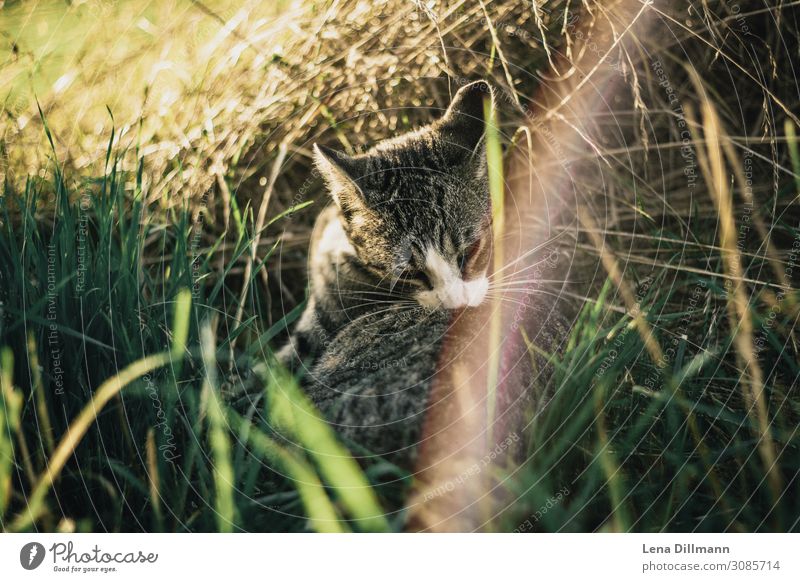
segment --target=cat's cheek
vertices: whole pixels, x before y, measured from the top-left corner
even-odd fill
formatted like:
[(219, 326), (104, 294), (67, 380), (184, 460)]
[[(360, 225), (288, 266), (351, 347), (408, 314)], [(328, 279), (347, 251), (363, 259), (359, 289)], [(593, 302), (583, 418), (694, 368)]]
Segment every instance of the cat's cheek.
[(483, 276), (482, 277), (468, 281), (464, 283), (467, 305), (471, 307), (476, 307), (482, 303), (486, 296), (488, 290), (489, 282), (487, 277)]
[(415, 298), (420, 305), (426, 308), (430, 309), (434, 309), (438, 308), (442, 304), (440, 299), (435, 291), (419, 291), (415, 296)]

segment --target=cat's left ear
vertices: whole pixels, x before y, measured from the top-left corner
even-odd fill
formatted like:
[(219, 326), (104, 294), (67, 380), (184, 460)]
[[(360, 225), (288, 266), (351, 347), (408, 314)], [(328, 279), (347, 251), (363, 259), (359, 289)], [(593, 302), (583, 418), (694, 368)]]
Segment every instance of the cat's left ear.
[(364, 194), (359, 182), (367, 173), (366, 160), (360, 157), (355, 157), (314, 143), (314, 156), (316, 165), (323, 176), (337, 205), (344, 210), (350, 209), (355, 210), (361, 209), (364, 205)]
[(483, 155), (485, 127), (484, 112), (484, 102), (488, 99), (490, 107), (493, 107), (493, 91), (490, 85), (485, 81), (477, 81), (464, 86), (456, 94), (446, 112), (439, 122), (439, 128), (443, 138), (449, 143), (462, 151), (466, 158), (474, 158), (476, 154)]
[(318, 167), (323, 173), (327, 181), (343, 180), (350, 181), (356, 186), (362, 172), (360, 167), (359, 160), (342, 152), (315, 143), (313, 147), (315, 161)]

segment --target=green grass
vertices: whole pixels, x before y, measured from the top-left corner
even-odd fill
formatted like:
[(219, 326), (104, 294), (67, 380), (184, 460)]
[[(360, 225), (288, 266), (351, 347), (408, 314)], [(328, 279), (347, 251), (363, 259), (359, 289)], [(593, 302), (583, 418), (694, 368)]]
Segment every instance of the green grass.
[[(2, 275), (2, 408), (0, 412), (0, 505), (4, 529), (219, 531), (384, 531), (402, 528), (404, 514), (396, 512), (410, 480), (401, 470), (381, 461), (361, 468), (307, 402), (291, 377), (270, 364), (268, 344), (284, 321), (263, 332), (258, 315), (223, 333), (222, 298), (238, 297), (211, 268), (212, 254), (193, 253), (189, 246), (195, 226), (187, 210), (174, 214), (168, 224), (144, 219), (143, 195), (128, 196), (125, 188), (138, 192), (137, 177), (117, 172), (115, 156), (109, 153), (107, 175), (71, 188), (55, 166), (50, 182), (30, 178), (20, 194), (7, 185), (1, 201), (0, 268)], [(494, 530), (513, 530), (536, 514), (532, 529), (548, 531), (623, 530), (797, 530), (800, 500), (789, 493), (800, 468), (797, 429), (800, 410), (790, 382), (800, 372), (780, 330), (791, 329), (794, 312), (787, 308), (766, 331), (762, 362), (777, 361), (769, 376), (770, 434), (779, 452), (780, 473), (788, 492), (775, 500), (768, 486), (761, 458), (755, 453), (757, 428), (742, 408), (739, 374), (726, 357), (733, 345), (725, 321), (700, 308), (691, 314), (691, 329), (706, 331), (676, 338), (669, 363), (656, 366), (649, 357), (632, 318), (609, 309), (614, 286), (608, 281), (593, 302), (586, 303), (573, 327), (564, 356), (552, 356), (554, 398), (526, 431), (528, 460), (504, 484), (518, 500), (491, 525)], [(697, 289), (721, 302), (725, 291), (718, 277), (660, 271), (639, 286), (639, 305), (663, 349), (670, 345), (687, 310), (684, 299)], [(253, 369), (266, 398), (242, 417), (219, 387), (230, 362), (229, 341), (238, 335), (244, 339), (233, 360), (234, 369)], [(252, 214), (248, 211), (231, 261), (247, 251), (252, 237)], [(145, 268), (141, 259), (149, 244), (172, 256)], [(769, 318), (769, 309), (755, 300), (749, 307), (758, 331)], [(542, 514), (539, 507), (565, 489), (570, 492)], [(785, 236), (800, 236), (799, 230), (782, 225)], [(156, 454), (145, 452), (148, 437)]]
[[(109, 148), (108, 173), (102, 177), (70, 188), (55, 166), (51, 180), (29, 179), (23, 192), (17, 193), (7, 184), (0, 200), (0, 257), (2, 316), (1, 326), (3, 407), (0, 411), (0, 512), (3, 529), (220, 531), (257, 530), (384, 531), (390, 529), (369, 479), (323, 421), (291, 423), (292, 406), (311, 411), (291, 379), (272, 366), (254, 381), (263, 387), (267, 408), (252, 408), (241, 418), (220, 389), (221, 377), (232, 367), (243, 374), (268, 357), (268, 341), (289, 323), (281, 321), (262, 333), (252, 317), (232, 329), (219, 323), (224, 304), (239, 296), (211, 272), (212, 254), (192, 250), (193, 232), (203, 226), (185, 210), (171, 215), (167, 224), (146, 217), (139, 174), (122, 174)], [(231, 262), (249, 250), (253, 234), (252, 212), (247, 211)], [(146, 267), (140, 258), (154, 248), (168, 258)], [(245, 345), (231, 361), (229, 346), (235, 336)], [(378, 466), (367, 472), (378, 480), (387, 468)], [(283, 427), (294, 439), (281, 438), (275, 427)]]
[[(285, 282), (298, 300), (304, 282), (274, 268), (280, 237), (252, 252), (257, 220), (251, 201), (263, 193), (277, 151), (287, 152), (264, 224), (274, 234), (296, 215), (303, 220), (286, 231), (295, 242), (308, 234), (320, 185), (309, 183), (308, 143), (337, 138), (354, 148), (386, 137), (386, 122), (361, 123), (379, 108), (398, 131), (431, 117), (430, 109), (412, 107), (445, 86), (441, 70), (428, 62), (399, 68), (392, 59), (349, 62), (392, 46), (470, 45), (449, 54), (448, 70), (478, 72), (535, 100), (539, 81), (526, 75), (547, 66), (548, 55), (501, 28), (485, 31), (485, 20), (524, 22), (529, 5), (507, 2), (468, 5), (443, 20), (445, 39), (424, 19), (408, 19), (409, 6), (387, 4), (364, 16), (364, 29), (343, 31), (315, 3), (302, 12), (301, 28), (258, 18), (261, 5), (218, 46), (212, 45), (222, 24), (190, 2), (149, 3), (143, 24), (132, 6), (110, 9), (106, 19), (87, 16), (88, 3), (59, 4), (35, 20), (41, 29), (24, 28), (29, 8), (14, 3), (3, 38), (19, 34), (19, 57), (10, 42), (0, 47), (8, 87), (0, 130), (0, 448), (0, 529), (15, 531), (402, 531), (406, 521), (403, 500), (414, 484), (411, 474), (379, 458), (356, 462), (285, 372), (271, 364), (271, 350), (303, 310), (299, 300), (280, 318), (269, 296)], [(619, 272), (637, 301), (636, 312), (605, 272), (579, 290), (584, 297), (563, 354), (544, 354), (554, 368), (551, 400), (523, 432), (525, 462), (501, 468), (503, 510), (484, 526), (490, 531), (799, 531), (800, 498), (795, 494), (800, 463), (797, 320), (800, 297), (795, 289), (782, 293), (762, 236), (753, 227), (740, 258), (747, 283), (735, 304), (718, 222), (742, 223), (738, 164), (720, 150), (706, 152), (729, 166), (720, 181), (701, 176), (688, 204), (672, 106), (646, 63), (635, 88), (652, 110), (617, 116), (620, 126), (652, 123), (649, 155), (640, 138), (624, 142), (625, 157), (611, 153), (619, 143), (595, 144), (611, 161), (595, 184), (576, 184), (595, 194), (595, 221), (611, 208), (623, 216), (612, 230), (599, 223), (608, 264), (631, 258)], [(709, 62), (734, 57), (747, 67), (756, 45), (735, 43), (723, 23), (726, 7), (711, 1), (706, 30), (678, 31), (686, 43), (651, 54), (704, 69), (724, 126), (765, 158), (757, 168), (754, 215), (770, 218), (770, 239), (786, 268), (800, 231), (796, 208), (800, 171), (796, 126), (781, 116), (758, 128), (737, 124), (742, 105), (748, 117), (760, 117), (765, 93), (754, 83), (740, 82), (730, 91), (730, 71)], [(749, 389), (759, 385), (735, 329), (744, 318), (750, 321), (764, 388), (765, 416), (748, 409)], [(541, 37), (554, 49), (564, 49), (560, 19), (577, 5), (555, 2)], [(508, 102), (490, 147), (494, 180), (503, 178), (501, 138), (515, 128)], [(696, 88), (679, 71), (670, 77), (688, 114), (701, 109)], [(764, 81), (796, 111), (796, 91), (780, 76)], [(602, 256), (582, 225), (576, 237), (586, 255)], [(271, 40), (267, 55), (239, 46), (248, 37)], [(390, 91), (362, 92), (377, 79), (400, 80)], [(240, 405), (239, 380), (253, 388), (254, 406)], [(493, 182), (494, 206), (510, 207), (501, 182)], [(108, 105), (128, 133), (109, 135)], [(176, 74), (148, 75), (161, 60), (171, 60)], [(723, 54), (710, 51), (706, 39), (727, 38)], [(212, 1), (210, 8), (231, 19), (235, 9)], [(100, 37), (121, 41), (112, 57)], [(637, 38), (649, 52), (662, 38)], [(72, 83), (58, 92), (52, 85), (65, 74)], [(211, 190), (218, 196), (207, 207), (197, 199)], [(772, 472), (764, 465), (772, 450), (778, 462)], [(488, 381), (492, 390), (499, 363), (494, 361)], [(531, 127), (534, 142), (548, 129)], [(542, 350), (522, 334), (533, 355)], [(56, 140), (44, 120), (58, 124)], [(706, 130), (706, 115), (691, 130)], [(269, 291), (260, 277), (268, 266)], [(308, 62), (320, 63), (306, 79)], [(207, 170), (221, 160), (218, 176)]]
[[(797, 531), (800, 505), (792, 492), (800, 466), (797, 429), (799, 411), (796, 398), (784, 400), (786, 387), (774, 376), (770, 385), (771, 435), (780, 450), (779, 466), (787, 487), (777, 500), (772, 496), (759, 455), (755, 454), (757, 423), (742, 411), (738, 383), (742, 378), (723, 361), (725, 345), (715, 341), (727, 332), (712, 321), (707, 321), (707, 344), (695, 345), (685, 338), (678, 338), (674, 360), (666, 367), (655, 366), (648, 358), (640, 335), (631, 329), (632, 319), (609, 311), (600, 304), (586, 306), (572, 331), (568, 356), (556, 361), (555, 396), (530, 431), (524, 475), (514, 478), (518, 504), (506, 525), (511, 528), (520, 526), (520, 513), (531, 515), (564, 488), (570, 490), (567, 499), (541, 515), (534, 528), (543, 531), (609, 530), (614, 531)], [(666, 311), (668, 301), (681, 289), (669, 290), (661, 273), (643, 300), (662, 346), (671, 341), (669, 330), (682, 314)], [(779, 357), (780, 337), (771, 334), (769, 340), (776, 351), (763, 355), (765, 361)], [(697, 286), (698, 278), (686, 277), (682, 285)], [(721, 293), (710, 279), (705, 287)], [(784, 316), (782, 324), (790, 323), (791, 316)], [(764, 313), (754, 309), (757, 318)]]

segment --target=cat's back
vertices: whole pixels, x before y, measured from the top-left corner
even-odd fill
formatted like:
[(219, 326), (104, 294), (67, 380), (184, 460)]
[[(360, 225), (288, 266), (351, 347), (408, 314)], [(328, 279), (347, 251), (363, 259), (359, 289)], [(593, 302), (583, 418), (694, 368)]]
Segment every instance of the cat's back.
[(311, 371), (306, 390), (314, 403), (345, 438), (375, 453), (390, 455), (398, 460), (411, 458), (413, 446), (418, 439), (423, 418), (427, 408), (430, 388), (436, 374), (440, 351), (448, 328), (450, 314), (444, 310), (430, 311), (418, 307), (409, 308), (398, 307), (384, 311), (373, 312), (354, 320), (341, 330)]

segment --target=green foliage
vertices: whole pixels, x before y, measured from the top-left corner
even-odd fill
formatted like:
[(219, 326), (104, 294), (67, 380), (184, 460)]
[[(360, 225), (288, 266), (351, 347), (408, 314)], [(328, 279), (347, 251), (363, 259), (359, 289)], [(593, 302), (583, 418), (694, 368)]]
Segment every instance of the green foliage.
[[(537, 417), (528, 438), (525, 468), (508, 482), (521, 501), (506, 514), (504, 529), (543, 531), (797, 531), (800, 500), (788, 493), (774, 500), (766, 483), (764, 468), (754, 451), (757, 444), (755, 420), (741, 411), (739, 374), (730, 370), (720, 355), (730, 343), (724, 323), (693, 320), (692, 337), (705, 337), (705, 344), (688, 345), (686, 337), (680, 338), (670, 365), (656, 365), (650, 360), (631, 317), (609, 310), (605, 301), (612, 284), (607, 282), (595, 303), (586, 303), (572, 331), (565, 355), (551, 357), (555, 367), (553, 398)], [(785, 386), (774, 376), (769, 383), (772, 393), (771, 436), (778, 444), (780, 470), (788, 484), (800, 470), (800, 441), (796, 429), (799, 409), (786, 399)], [(668, 302), (678, 302), (682, 287), (663, 285), (663, 273), (641, 293), (641, 308), (664, 346), (672, 340), (668, 326), (684, 314), (666, 309)], [(771, 349), (760, 355), (766, 363), (782, 355), (781, 325), (766, 331)], [(715, 289), (713, 282), (686, 273), (685, 288)], [(764, 309), (752, 307), (757, 321), (765, 317)], [(781, 324), (788, 324), (790, 315), (784, 315)], [(695, 330), (704, 325), (704, 336)]]
[[(299, 314), (299, 309), (261, 333), (257, 316), (230, 328), (223, 338), (213, 332), (225, 307), (235, 312), (239, 299), (213, 271), (211, 261), (220, 241), (203, 250), (197, 233), (201, 225), (185, 207), (159, 222), (141, 195), (130, 196), (128, 189), (141, 193), (141, 171), (131, 176), (119, 171), (119, 159), (109, 146), (106, 176), (70, 188), (56, 166), (52, 182), (31, 178), (19, 194), (7, 184), (0, 200), (0, 278), (0, 346), (4, 346), (0, 375), (3, 393), (0, 410), (0, 521), (4, 530), (27, 530), (34, 526), (48, 530), (287, 531), (343, 531), (349, 529), (339, 505), (359, 531), (385, 531), (390, 527), (370, 480), (298, 391), (293, 379), (278, 369), (265, 376), (277, 413), (258, 414), (255, 405), (242, 417), (221, 390), (220, 375), (253, 368), (268, 350), (267, 343)], [(248, 252), (255, 234), (252, 214), (245, 213), (226, 273)], [(288, 447), (274, 440), (273, 421), (297, 437), (303, 448)], [(298, 426), (290, 422), (294, 405), (316, 420)], [(17, 443), (30, 445), (32, 467), (25, 467)], [(271, 219), (270, 225), (308, 204), (304, 203)], [(234, 352), (229, 347), (237, 336), (245, 347)], [(141, 260), (155, 251), (161, 259), (154, 263)]]

